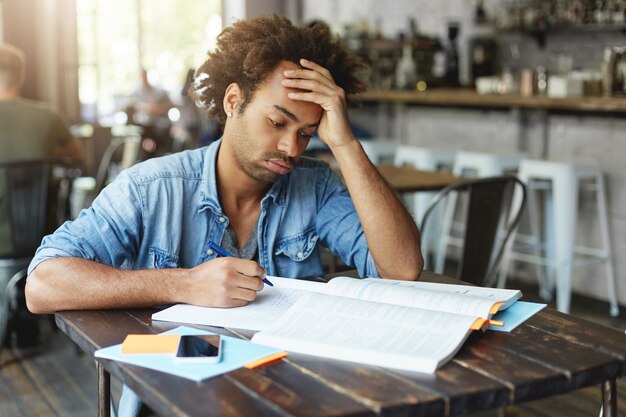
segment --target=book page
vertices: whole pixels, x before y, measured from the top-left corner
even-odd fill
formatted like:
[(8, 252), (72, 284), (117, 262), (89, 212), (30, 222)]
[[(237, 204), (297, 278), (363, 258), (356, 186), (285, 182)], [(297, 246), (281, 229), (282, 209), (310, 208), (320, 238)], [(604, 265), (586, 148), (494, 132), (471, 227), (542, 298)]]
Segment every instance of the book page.
[[(357, 280), (353, 278), (339, 277), (330, 281), (326, 286), (326, 292), (341, 296), (405, 306), (470, 315), (475, 318), (479, 317), (487, 319), (491, 316), (490, 311), (495, 302), (501, 301), (502, 297), (490, 296), (474, 296), (468, 291), (459, 292), (459, 287), (469, 287), (453, 285), (451, 289), (449, 284), (439, 284), (412, 282), (407, 283), (403, 281), (395, 281), (376, 279)], [(415, 284), (432, 284), (424, 286), (414, 285)]]
[(464, 285), (415, 281), (369, 278), (367, 278), (362, 281), (372, 281), (384, 284), (405, 287), (444, 292), (450, 292), (475, 297), (479, 297), (489, 299), (495, 302), (503, 302), (504, 306), (500, 309), (506, 309), (523, 296), (520, 290)]
[(266, 278), (270, 280), (274, 285), (274, 287), (281, 288), (286, 288), (303, 291), (318, 292), (323, 292), (324, 288), (327, 284), (326, 282), (308, 281), (308, 280), (293, 278), (288, 278), (276, 276), (272, 276), (268, 275)]
[(331, 358), (413, 371), (431, 373), (456, 353), (469, 333), (475, 317), (412, 308), (320, 294), (306, 294), (270, 328), (256, 334), (251, 341), (281, 349)]
[(234, 308), (218, 308), (202, 307), (184, 304), (179, 304), (160, 311), (152, 315), (153, 320), (196, 324), (243, 329), (252, 330), (262, 330), (277, 320), (298, 300), (300, 296), (308, 291), (320, 290), (328, 284), (325, 283), (269, 276), (267, 277), (274, 285), (273, 287), (265, 285), (263, 289), (257, 293), (257, 299), (245, 306)]

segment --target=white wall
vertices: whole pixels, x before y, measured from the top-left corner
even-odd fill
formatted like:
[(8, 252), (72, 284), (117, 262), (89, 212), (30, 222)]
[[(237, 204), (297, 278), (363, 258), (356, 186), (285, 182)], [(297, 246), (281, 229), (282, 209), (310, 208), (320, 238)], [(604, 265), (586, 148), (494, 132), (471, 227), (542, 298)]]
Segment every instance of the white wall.
[(230, 25), (236, 21), (248, 17), (253, 17), (273, 13), (283, 14), (293, 19), (298, 17), (294, 15), (298, 13), (295, 3), (298, 2), (291, 0), (222, 0), (223, 14), (223, 18), (224, 26)]

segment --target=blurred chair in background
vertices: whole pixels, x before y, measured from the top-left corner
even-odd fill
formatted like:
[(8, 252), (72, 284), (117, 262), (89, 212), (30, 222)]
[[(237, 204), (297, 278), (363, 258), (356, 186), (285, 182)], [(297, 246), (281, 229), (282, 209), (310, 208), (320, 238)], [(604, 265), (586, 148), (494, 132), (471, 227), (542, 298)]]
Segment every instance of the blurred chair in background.
[[(461, 250), (456, 274), (451, 274), (456, 278), (474, 284), (484, 286), (493, 286), (496, 282), (497, 273), (507, 245), (518, 225), (526, 202), (525, 185), (514, 176), (501, 176), (463, 181), (446, 187), (435, 196), (427, 208), (421, 223), (421, 232), (440, 236), (447, 235), (450, 230), (449, 216), (444, 216), (444, 223), (430, 222), (437, 210), (451, 210), (456, 202), (456, 195), (463, 192), (467, 194), (467, 207), (463, 221), (462, 235), (449, 238), (454, 239)], [(448, 248), (446, 244), (437, 250), (437, 255), (445, 257)], [(513, 202), (516, 188), (521, 198)], [(423, 252), (428, 254), (427, 242), (423, 243)], [(435, 273), (444, 273), (443, 269), (434, 268)], [(428, 230), (432, 226), (441, 227), (441, 230)], [(426, 268), (430, 268), (426, 259)]]
[(113, 137), (104, 152), (96, 173), (96, 177), (79, 177), (74, 180), (73, 185), (72, 194), (70, 200), (71, 210), (70, 208), (71, 218), (76, 218), (81, 210), (90, 206), (95, 198), (109, 182), (115, 178), (121, 171), (141, 161), (142, 133), (142, 128), (138, 126), (127, 125), (118, 127), (124, 131), (116, 131), (113, 129), (112, 133), (118, 135)]
[[(0, 163), (0, 182), (4, 185), (0, 190), (0, 217), (7, 220), (8, 229), (3, 230), (6, 239), (1, 240), (6, 244), (0, 245), (0, 341), (4, 340), (9, 308), (9, 300), (14, 299), (13, 292), (20, 280), (26, 277), (27, 268), (46, 231), (46, 222), (48, 187), (50, 171), (50, 162), (36, 161)], [(38, 336), (38, 328), (31, 330)]]
[[(453, 166), (453, 174), (470, 178), (481, 178), (508, 175), (507, 174), (515, 175), (518, 169), (520, 162), (525, 156), (525, 154), (519, 153), (497, 153), (466, 151), (460, 151), (455, 154)], [(455, 234), (463, 234), (463, 223), (455, 220), (459, 213), (463, 214), (466, 209), (466, 202), (462, 199), (457, 201), (456, 194), (450, 197), (449, 207), (443, 215), (447, 217), (443, 221), (450, 225), (449, 228), (450, 232), (442, 236), (439, 248), (447, 248), (447, 245), (455, 245), (458, 241), (449, 237)], [(435, 270), (443, 270), (445, 261), (445, 257), (441, 255), (436, 255), (436, 261)]]

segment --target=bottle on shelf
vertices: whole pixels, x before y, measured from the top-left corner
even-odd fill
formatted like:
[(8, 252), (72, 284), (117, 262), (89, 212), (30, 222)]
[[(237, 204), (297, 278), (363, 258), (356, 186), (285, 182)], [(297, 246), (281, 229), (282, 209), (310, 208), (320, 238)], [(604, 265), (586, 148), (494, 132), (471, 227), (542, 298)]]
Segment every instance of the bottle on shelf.
[(459, 33), (459, 23), (453, 22), (448, 24), (448, 42), (446, 46), (445, 55), (446, 68), (445, 75), (445, 81), (448, 86), (459, 86), (459, 55), (456, 40)]
[(535, 90), (538, 95), (547, 95), (548, 79), (547, 72), (545, 66), (538, 66), (536, 69), (536, 73), (535, 77), (536, 83), (536, 88)]
[(415, 88), (417, 71), (415, 61), (413, 55), (413, 49), (410, 43), (408, 43), (403, 46), (402, 55), (396, 66), (396, 88), (401, 89), (411, 89)]

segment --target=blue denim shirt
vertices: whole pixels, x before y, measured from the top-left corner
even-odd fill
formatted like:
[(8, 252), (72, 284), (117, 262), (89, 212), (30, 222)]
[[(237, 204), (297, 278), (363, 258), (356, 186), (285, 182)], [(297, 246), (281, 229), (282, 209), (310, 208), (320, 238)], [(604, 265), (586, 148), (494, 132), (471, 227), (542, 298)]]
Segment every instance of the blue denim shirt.
[[(149, 160), (126, 170), (98, 196), (91, 207), (82, 211), (76, 220), (65, 223), (53, 234), (44, 239), (29, 267), (29, 273), (41, 262), (50, 258), (73, 256), (125, 269), (174, 268), (192, 268), (217, 256), (206, 244), (210, 240), (220, 243), (230, 220), (220, 207), (216, 182), (215, 163), (221, 140), (207, 147)], [(261, 202), (261, 209), (258, 225), (259, 264), (265, 268), (268, 274), (294, 278), (323, 274), (320, 256), (320, 245), (326, 247), (348, 265), (357, 269), (360, 276), (379, 277), (366, 243), (365, 236), (349, 194), (336, 174), (322, 161), (303, 157), (295, 169), (275, 182)]]

